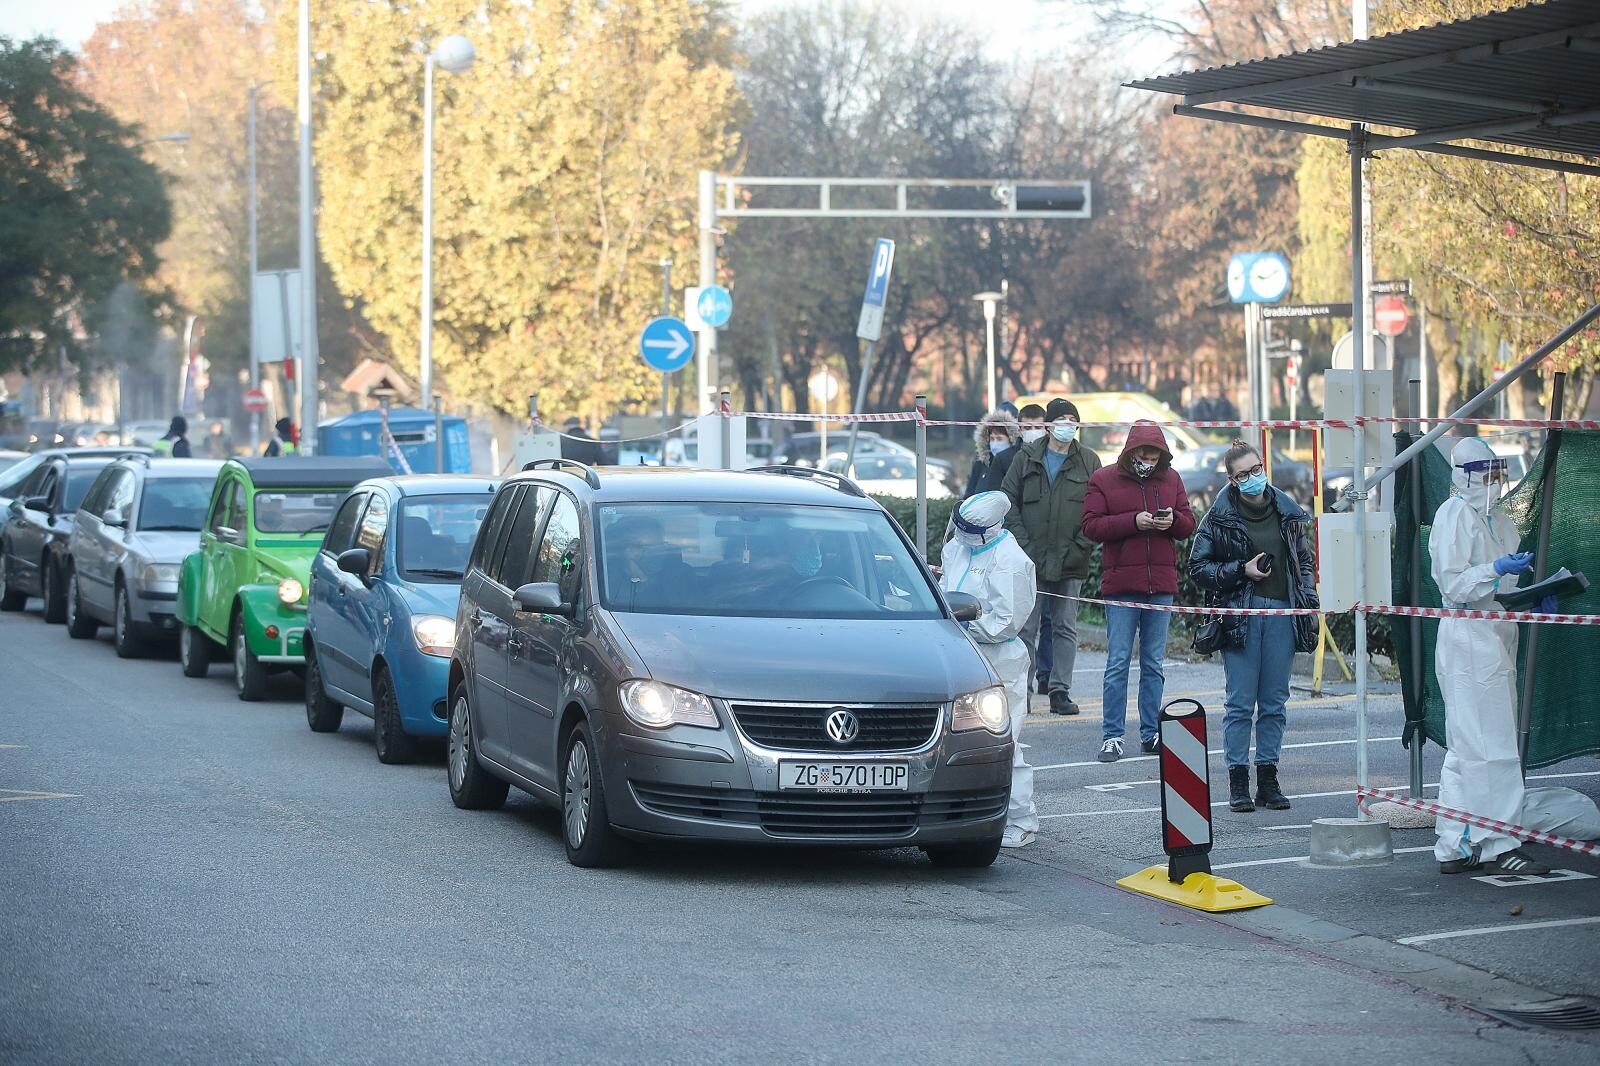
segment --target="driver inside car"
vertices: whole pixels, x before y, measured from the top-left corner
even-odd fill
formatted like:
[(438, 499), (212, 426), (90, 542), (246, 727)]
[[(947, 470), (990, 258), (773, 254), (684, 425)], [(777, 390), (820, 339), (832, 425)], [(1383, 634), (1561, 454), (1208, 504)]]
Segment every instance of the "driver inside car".
[(619, 522), (608, 535), (616, 549), (613, 558), (618, 567), (614, 583), (619, 586), (624, 598), (630, 605), (671, 604), (687, 592), (692, 580), (692, 572), (679, 553), (666, 542), (661, 524), (653, 518), (633, 518)]

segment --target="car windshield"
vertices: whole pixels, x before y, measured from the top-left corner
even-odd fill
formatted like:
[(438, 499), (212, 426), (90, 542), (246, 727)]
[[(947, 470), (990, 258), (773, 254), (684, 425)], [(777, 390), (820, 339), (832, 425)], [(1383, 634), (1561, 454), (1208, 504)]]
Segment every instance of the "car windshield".
[(699, 503), (607, 505), (599, 509), (600, 588), (603, 606), (617, 612), (746, 617), (872, 619), (929, 619), (943, 616), (937, 596), (883, 511), (807, 506)]
[(63, 507), (63, 514), (74, 514), (91, 486), (98, 477), (104, 464), (86, 468), (77, 465), (68, 469), (66, 492)]
[(142, 531), (199, 532), (203, 526), (214, 484), (215, 478), (151, 478), (146, 481), (138, 519), (137, 528)]
[(307, 491), (257, 492), (254, 497), (255, 513), (255, 527), (259, 532), (299, 534), (323, 532), (331, 522), (336, 506), (345, 495), (344, 491)]
[(490, 501), (486, 493), (477, 495), (414, 497), (405, 499), (402, 505), (397, 547), (399, 567), (403, 575), (412, 580), (458, 581), (464, 572), (478, 529), (487, 511)]

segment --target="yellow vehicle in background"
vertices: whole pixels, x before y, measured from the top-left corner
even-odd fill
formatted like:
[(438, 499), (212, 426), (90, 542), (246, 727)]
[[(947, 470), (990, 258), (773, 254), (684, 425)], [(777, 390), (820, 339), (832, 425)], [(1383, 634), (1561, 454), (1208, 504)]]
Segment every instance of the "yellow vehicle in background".
[[(1182, 421), (1182, 416), (1153, 396), (1140, 392), (1100, 392), (1082, 393), (1060, 392), (1017, 397), (1013, 402), (1020, 409), (1034, 402), (1043, 408), (1057, 395), (1073, 401), (1083, 422), (1130, 422), (1141, 419), (1163, 422)], [(1078, 440), (1096, 453), (1104, 464), (1115, 463), (1120, 455), (1128, 433), (1129, 425), (1106, 427), (1087, 427), (1080, 432)], [(1188, 428), (1179, 426), (1163, 426), (1162, 431), (1173, 454), (1210, 443)]]

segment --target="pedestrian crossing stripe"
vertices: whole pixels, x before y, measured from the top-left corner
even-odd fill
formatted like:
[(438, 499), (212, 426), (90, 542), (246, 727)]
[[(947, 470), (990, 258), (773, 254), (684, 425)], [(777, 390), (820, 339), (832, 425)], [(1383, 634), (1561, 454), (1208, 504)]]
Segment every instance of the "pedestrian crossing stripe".
[(69, 798), (82, 798), (77, 794), (73, 794), (0, 788), (0, 802), (8, 802), (28, 800), (39, 800)]

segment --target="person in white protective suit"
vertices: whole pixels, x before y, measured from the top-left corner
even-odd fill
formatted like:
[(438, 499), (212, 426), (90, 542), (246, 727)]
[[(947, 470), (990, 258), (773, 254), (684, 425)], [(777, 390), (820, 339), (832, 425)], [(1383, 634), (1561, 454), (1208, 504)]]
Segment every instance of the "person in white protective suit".
[[(1439, 804), (1505, 823), (1520, 824), (1525, 796), (1516, 729), (1518, 696), (1515, 674), (1517, 630), (1514, 622), (1444, 618), (1437, 631), (1435, 670), (1445, 706), (1448, 750), (1441, 770)], [(1532, 553), (1518, 553), (1519, 535), (1509, 518), (1495, 508), (1505, 484), (1505, 465), (1481, 439), (1465, 438), (1452, 449), (1453, 493), (1435, 514), (1428, 544), (1434, 578), (1446, 608), (1497, 610), (1496, 585), (1532, 568)], [(1441, 873), (1452, 874), (1492, 867), (1505, 873), (1538, 874), (1550, 871), (1521, 850), (1517, 838), (1492, 830), (1474, 827), (1441, 816), (1436, 819), (1436, 853)]]
[(982, 613), (966, 627), (1005, 687), (1014, 750), (1009, 809), (1003, 845), (1009, 848), (1024, 847), (1035, 839), (1039, 823), (1033, 796), (1033, 770), (1026, 762), (1019, 733), (1028, 710), (1030, 655), (1019, 634), (1032, 613), (1036, 596), (1035, 565), (1002, 524), (1012, 503), (1004, 492), (990, 491), (976, 494), (962, 503), (953, 516), (954, 536), (944, 547), (941, 583), (946, 591), (960, 591), (976, 597), (982, 605)]

